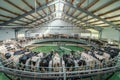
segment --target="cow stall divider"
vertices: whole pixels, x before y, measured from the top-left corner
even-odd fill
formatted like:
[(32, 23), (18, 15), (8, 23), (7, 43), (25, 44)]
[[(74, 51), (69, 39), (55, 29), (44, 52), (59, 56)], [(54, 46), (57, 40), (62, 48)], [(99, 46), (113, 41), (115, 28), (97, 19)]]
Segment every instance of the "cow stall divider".
[[(120, 68), (120, 65), (115, 65), (111, 67), (108, 66), (106, 62), (105, 65), (106, 66), (100, 67), (99, 68), (99, 64), (95, 64), (97, 65), (94, 69), (89, 66), (84, 66), (84, 69), (79, 70), (79, 68), (83, 68), (83, 66), (79, 67), (81, 66), (77, 67), (73, 67), (75, 68), (74, 71), (67, 71), (67, 67), (64, 66), (66, 65), (61, 65), (63, 66), (58, 68), (60, 68), (60, 71), (59, 72), (49, 71), (50, 68), (49, 67), (45, 67), (48, 68), (47, 71), (43, 72), (37, 70), (33, 71), (30, 70), (32, 69), (27, 69), (27, 68), (32, 66), (27, 65), (25, 70), (19, 70), (19, 68), (9, 68), (2, 66), (0, 66), (0, 71), (6, 73), (10, 75), (18, 76), (19, 77), (23, 77), (32, 78), (32, 77), (36, 78), (40, 78), (40, 79), (48, 77), (46, 78), (54, 78), (58, 77), (60, 78), (64, 78), (64, 80), (67, 78), (76, 77), (80, 77), (92, 75), (101, 74), (112, 72), (118, 71), (120, 70), (119, 66)], [(110, 62), (116, 63), (116, 60), (119, 58), (115, 57), (117, 58), (112, 59)], [(5, 61), (2, 63), (7, 63), (9, 61)], [(51, 67), (51, 69), (52, 71), (54, 67)], [(39, 67), (36, 67), (36, 69), (39, 69)], [(1, 64), (3, 65), (5, 64)], [(62, 72), (61, 70), (62, 68)]]

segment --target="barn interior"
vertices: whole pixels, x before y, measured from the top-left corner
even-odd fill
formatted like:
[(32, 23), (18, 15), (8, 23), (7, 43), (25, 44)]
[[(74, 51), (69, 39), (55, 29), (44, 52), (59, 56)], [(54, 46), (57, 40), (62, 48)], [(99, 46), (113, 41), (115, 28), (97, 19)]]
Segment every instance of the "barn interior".
[(120, 22), (120, 0), (0, 0), (0, 80), (120, 80)]

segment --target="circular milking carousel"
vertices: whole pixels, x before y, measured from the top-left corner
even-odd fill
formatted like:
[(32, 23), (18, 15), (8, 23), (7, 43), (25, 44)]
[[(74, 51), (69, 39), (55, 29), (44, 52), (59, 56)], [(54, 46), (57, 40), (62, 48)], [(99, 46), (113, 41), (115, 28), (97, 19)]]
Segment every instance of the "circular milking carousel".
[[(89, 40), (82, 38), (78, 39), (78, 38), (62, 36), (63, 37), (54, 38), (50, 37), (46, 36), (48, 37), (40, 38), (29, 38), (22, 40), (16, 40), (18, 41), (12, 40), (1, 43), (3, 44), (0, 47), (0, 72), (2, 72), (8, 77), (15, 80), (74, 80), (81, 79), (85, 78), (85, 79), (94, 77), (98, 78), (97, 75), (102, 75), (102, 78), (107, 78), (103, 76), (103, 74), (108, 76), (115, 72), (120, 70), (119, 65), (119, 52), (120, 50), (117, 48), (109, 46), (105, 46), (100, 41), (94, 40)], [(99, 41), (99, 45), (98, 43)], [(43, 48), (44, 46), (44, 50)]]

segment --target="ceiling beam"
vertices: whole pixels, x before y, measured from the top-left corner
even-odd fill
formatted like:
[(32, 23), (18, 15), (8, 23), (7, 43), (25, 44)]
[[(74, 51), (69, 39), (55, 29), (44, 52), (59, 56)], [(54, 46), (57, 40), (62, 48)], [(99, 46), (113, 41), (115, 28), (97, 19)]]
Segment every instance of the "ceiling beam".
[(54, 13), (49, 13), (48, 15), (42, 16), (42, 17), (35, 20), (26, 24), (25, 26), (26, 26), (33, 23), (37, 21), (45, 18), (52, 15), (56, 14), (56, 12), (52, 12)]
[(83, 0), (81, 1), (80, 2), (78, 5), (79, 8), (86, 0)]
[(11, 18), (10, 19), (14, 17), (12, 17), (0, 14), (0, 16), (7, 18)]
[[(66, 12), (67, 14), (70, 10), (70, 6)], [(70, 4), (71, 3), (73, 5), (74, 0), (71, 0)]]
[(65, 19), (61, 18), (61, 20), (68, 22), (78, 27), (85, 28), (83, 29), (88, 28), (86, 29), (90, 28), (94, 29), (98, 31), (102, 30), (102, 28), (95, 26), (91, 26), (87, 27), (89, 26), (84, 26), (79, 23), (74, 23), (69, 20), (70, 19)]
[(95, 19), (93, 17), (88, 19), (85, 21), (89, 21), (88, 22), (93, 19)]
[(83, 22), (84, 23), (88, 25), (88, 26), (85, 27), (95, 28), (99, 30), (103, 28), (101, 27), (95, 26), (90, 24), (87, 22), (80, 19), (76, 17), (72, 16), (71, 15), (64, 12), (63, 12), (65, 15), (72, 18), (77, 19), (77, 21)]
[[(100, 1), (98, 0), (92, 1), (89, 5), (89, 0), (88, 1), (88, 6), (87, 6), (83, 9), (87, 10), (93, 6), (98, 2)], [(82, 19), (86, 17), (88, 16), (86, 15), (81, 18)]]
[[(119, 21), (117, 20), (110, 20), (109, 19), (115, 18), (120, 16), (120, 14), (119, 14), (117, 15), (116, 15), (104, 18), (104, 19), (108, 19), (109, 20), (109, 22), (112, 22), (110, 21), (114, 22)], [(100, 22), (98, 21), (100, 20), (95, 20), (97, 21), (91, 21), (90, 23)], [(93, 19), (95, 18), (92, 18), (89, 20)]]
[(66, 9), (66, 13), (68, 13), (70, 9), (70, 6), (67, 11)]
[(79, 11), (81, 11), (87, 14), (88, 15), (93, 17), (99, 20), (104, 22), (105, 23), (109, 24), (111, 26), (116, 27), (120, 27), (117, 25), (111, 23), (111, 22), (104, 20), (106, 19), (101, 18), (98, 16), (84, 9), (80, 7), (79, 8), (74, 6), (73, 5), (69, 3), (64, 1), (59, 1), (62, 3), (67, 5), (68, 6), (78, 10)]
[[(13, 24), (12, 22), (12, 24), (24, 25), (23, 23), (14, 22)], [(16, 25), (16, 26), (17, 26), (18, 25)]]
[(41, 23), (39, 23), (35, 25), (31, 26), (33, 28), (37, 28), (41, 26), (38, 26), (52, 21), (57, 20), (53, 18), (51, 20), (47, 20)]
[(109, 22), (120, 22), (120, 20), (112, 20)]
[[(100, 27), (92, 25), (87, 22), (80, 19), (76, 17), (72, 16), (69, 14), (68, 13), (59, 11), (60, 12), (67, 16), (68, 17), (70, 17), (74, 19), (78, 19), (76, 20), (84, 23), (88, 25), (88, 26), (85, 27), (92, 28), (93, 28), (97, 30), (101, 30), (103, 28), (101, 27)], [(65, 19), (65, 18), (64, 17), (64, 19)]]
[(42, 17), (42, 15), (38, 12), (36, 12), (38, 15)]
[(30, 21), (31, 21), (33, 20), (27, 17), (22, 17)]
[(2, 10), (8, 12), (17, 16), (21, 15), (17, 13), (9, 10), (5, 8), (1, 7), (0, 8)]
[(87, 17), (88, 19), (88, 15), (86, 13), (86, 15), (80, 18), (81, 19), (83, 19)]
[[(51, 10), (49, 5), (47, 13), (48, 15), (48, 10), (51, 14)], [(50, 3), (49, 2), (49, 0), (46, 0), (46, 4)], [(48, 19), (50, 19), (49, 16)]]
[(3, 22), (7, 20), (5, 20), (0, 20), (0, 22)]
[[(71, 22), (71, 19), (70, 21), (67, 17), (67, 19), (61, 18), (59, 19), (62, 20), (66, 22), (68, 22), (74, 25), (77, 25), (75, 23)], [(77, 26), (79, 26), (78, 24)]]
[[(33, 10), (30, 11), (24, 14), (23, 14), (11, 19), (12, 20), (7, 21), (4, 23), (0, 24), (1, 25), (3, 26), (13, 22), (20, 19), (25, 17), (26, 16), (31, 14), (35, 12), (34, 8)], [(53, 5), (59, 2), (58, 0), (55, 1), (48, 4), (44, 4), (40, 7), (36, 8), (37, 11), (40, 10), (44, 9), (49, 6)], [(1, 7), (0, 6), (0, 8), (1, 8)]]
[(98, 20), (94, 20), (89, 22), (90, 24), (95, 23), (100, 21)]
[(104, 13), (97, 15), (100, 16), (101, 16), (112, 13), (116, 11), (120, 11), (120, 6), (118, 7), (117, 7), (111, 10)]
[[(33, 10), (34, 9), (26, 0), (22, 0), (27, 6)], [(33, 18), (37, 18), (31, 14), (30, 16), (32, 16)]]
[[(86, 0), (82, 0), (84, 1), (80, 1), (79, 6), (80, 7)], [(74, 9), (73, 13), (70, 15), (73, 16), (74, 14), (74, 13), (78, 10)], [(78, 16), (80, 15), (79, 13)]]
[(100, 7), (93, 11), (91, 12), (94, 13), (95, 13), (103, 9), (116, 2), (120, 0), (112, 0), (109, 2), (104, 4)]
[[(81, 0), (78, 6), (78, 7), (82, 7), (80, 6), (85, 3), (86, 0), (83, 0), (82, 2)], [(77, 15), (75, 16), (79, 16), (83, 13), (81, 12)], [(75, 10), (77, 11), (76, 8)]]
[(26, 13), (28, 11), (25, 10), (13, 3), (9, 0), (3, 0), (6, 2), (18, 9)]
[[(40, 8), (41, 4), (37, 1), (39, 0), (36, 0), (36, 2), (39, 6)], [(40, 15), (41, 15), (42, 18), (42, 15), (38, 12), (36, 12)]]
[(74, 10), (71, 14), (72, 17), (75, 13), (76, 11), (76, 10), (75, 8)]
[(29, 8), (34, 9), (30, 4), (27, 4), (29, 3), (25, 0), (22, 0)]
[[(36, 1), (40, 8), (42, 6), (40, 2), (37, 1), (39, 0), (36, 0)], [(47, 14), (42, 8), (42, 12), (46, 15)], [(46, 4), (47, 4), (47, 3), (46, 2)]]
[[(3, 0), (8, 3), (16, 8), (17, 8), (25, 13), (28, 12), (24, 9), (23, 9), (15, 4), (11, 2), (9, 1), (11, 0)], [(25, 1), (24, 3), (27, 5), (28, 5), (28, 7), (32, 8), (30, 9), (35, 9), (31, 6)], [(33, 18), (37, 18), (33, 16), (33, 15), (29, 15), (32, 16)]]
[(116, 15), (104, 18), (105, 19), (111, 19), (117, 17), (119, 17), (120, 15), (119, 13), (118, 15)]
[(18, 20), (18, 21), (26, 23), (28, 23), (28, 21), (20, 20)]
[(89, 5), (89, 0), (88, 1), (88, 6), (87, 6), (83, 9), (87, 10), (93, 6), (98, 2), (101, 0), (96, 0), (92, 1)]
[[(50, 5), (48, 8), (51, 14), (51, 12), (52, 12), (50, 8)], [(49, 0), (46, 0), (46, 4), (50, 3), (49, 2)]]
[(104, 24), (106, 23), (94, 23), (91, 25), (99, 25)]
[(34, 26), (36, 26), (46, 23), (50, 21), (53, 21), (53, 17), (51, 20), (46, 20), (43, 22), (39, 23)]

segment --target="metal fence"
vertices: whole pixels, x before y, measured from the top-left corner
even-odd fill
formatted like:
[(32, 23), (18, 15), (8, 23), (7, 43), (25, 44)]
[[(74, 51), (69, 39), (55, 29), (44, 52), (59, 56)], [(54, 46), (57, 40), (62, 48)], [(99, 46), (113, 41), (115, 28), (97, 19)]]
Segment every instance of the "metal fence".
[[(1, 60), (0, 72), (6, 73), (13, 76), (28, 78), (44, 79), (49, 79), (60, 78), (65, 80), (67, 78), (78, 77), (82, 77), (91, 76), (99, 74), (111, 73), (113, 72), (120, 71), (120, 66), (115, 64), (119, 63), (116, 61), (118, 61), (118, 57), (117, 57), (113, 59), (112, 58), (109, 62), (105, 63), (101, 63), (105, 65), (101, 66), (100, 65), (100, 64), (93, 65), (89, 66), (83, 66), (73, 67), (73, 70), (71, 71), (69, 71), (66, 69), (71, 67), (64, 67), (66, 66), (59, 67), (59, 71), (55, 72), (53, 69), (55, 68), (53, 67), (43, 67), (46, 68), (46, 72), (45, 70), (44, 72), (39, 70), (40, 67), (33, 67), (36, 69), (34, 70), (31, 69), (31, 65), (24, 66), (26, 67), (24, 69), (20, 69), (19, 66), (13, 67), (6, 67), (3, 65), (8, 65), (8, 66), (13, 63), (9, 60), (4, 60), (4, 62), (2, 58), (0, 58), (1, 59), (0, 62)], [(107, 64), (109, 63), (113, 64), (110, 66)], [(90, 67), (93, 66), (95, 67)]]

